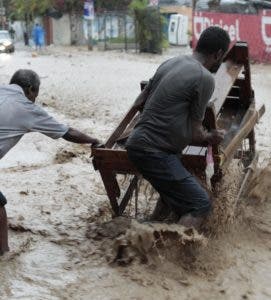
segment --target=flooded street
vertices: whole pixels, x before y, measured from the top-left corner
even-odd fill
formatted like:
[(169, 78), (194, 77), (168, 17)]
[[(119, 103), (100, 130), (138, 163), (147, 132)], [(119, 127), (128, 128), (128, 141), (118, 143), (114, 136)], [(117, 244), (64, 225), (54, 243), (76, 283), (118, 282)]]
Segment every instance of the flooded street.
[[(0, 300), (23, 299), (27, 300), (90, 299), (112, 300), (123, 299), (141, 300), (146, 299), (166, 300), (175, 299), (255, 299), (260, 300), (271, 299), (271, 201), (269, 193), (271, 186), (271, 166), (259, 171), (257, 183), (249, 193), (250, 204), (243, 208), (242, 220), (238, 219), (227, 232), (208, 240), (193, 233), (193, 237), (199, 245), (195, 260), (180, 256), (178, 247), (166, 244), (160, 250), (148, 248), (147, 244), (154, 231), (171, 233), (176, 231), (175, 225), (162, 229), (146, 226), (142, 228), (138, 223), (110, 223), (105, 231), (103, 223), (111, 221), (109, 202), (99, 175), (93, 168), (90, 156), (91, 152), (88, 146), (74, 145), (62, 140), (55, 141), (36, 133), (26, 135), (0, 162), (0, 174), (1, 190), (8, 200), (7, 208), (11, 252), (0, 258)], [(51, 48), (48, 53), (32, 57), (31, 52), (23, 50), (11, 55), (0, 54), (0, 84), (7, 84), (13, 73), (20, 68), (31, 68), (41, 76), (41, 88), (38, 103), (59, 120), (79, 129), (104, 141), (110, 134), (138, 95), (140, 81), (149, 79), (161, 62), (170, 57), (171, 53), (160, 56), (129, 54), (117, 52), (86, 52), (71, 48)], [(252, 65), (252, 82), (258, 106), (266, 104), (266, 113), (257, 126), (256, 133), (257, 145), (260, 155), (260, 168), (265, 168), (270, 159), (271, 135), (271, 101), (270, 97), (271, 65)], [(124, 242), (133, 246), (128, 258), (133, 257), (133, 262), (120, 266), (113, 263), (119, 229), (125, 233)], [(133, 235), (136, 230), (142, 230), (142, 235), (147, 237), (139, 247)], [(177, 240), (189, 238), (182, 232), (178, 232)], [(102, 239), (97, 233), (102, 231)]]

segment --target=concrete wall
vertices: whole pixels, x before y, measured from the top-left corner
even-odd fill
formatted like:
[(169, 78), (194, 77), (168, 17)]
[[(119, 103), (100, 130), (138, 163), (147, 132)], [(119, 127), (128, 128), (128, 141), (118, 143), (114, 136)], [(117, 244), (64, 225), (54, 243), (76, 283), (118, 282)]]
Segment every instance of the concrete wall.
[[(70, 18), (68, 14), (66, 14), (61, 18), (57, 20), (58, 19), (49, 18), (48, 26), (45, 26), (45, 21), (47, 20), (40, 18), (35, 18), (31, 25), (29, 25), (30, 35), (30, 39), (32, 39), (31, 35), (33, 27), (35, 23), (38, 23), (44, 26), (46, 36), (47, 38), (50, 34), (50, 38), (52, 35), (52, 40), (48, 41), (47, 45), (48, 44), (52, 43), (56, 45), (71, 45), (71, 40), (72, 36), (71, 31)], [(15, 41), (23, 41), (23, 34), (26, 29), (25, 22), (23, 21), (16, 21), (11, 24), (15, 31)], [(83, 32), (83, 29), (80, 30)]]
[(70, 18), (68, 14), (64, 14), (62, 18), (58, 19), (52, 19), (52, 26), (53, 40), (53, 44), (58, 45), (71, 45), (71, 27)]
[(87, 42), (84, 35), (84, 25), (83, 18), (81, 15), (75, 14), (71, 14), (70, 18), (71, 22), (71, 44), (74, 45), (83, 45)]
[(81, 16), (74, 14), (68, 15), (70, 14), (64, 14), (62, 18), (58, 19), (53, 19), (52, 17), (52, 36), (53, 44), (58, 45), (83, 45), (87, 42), (85, 38), (84, 33), (83, 19)]

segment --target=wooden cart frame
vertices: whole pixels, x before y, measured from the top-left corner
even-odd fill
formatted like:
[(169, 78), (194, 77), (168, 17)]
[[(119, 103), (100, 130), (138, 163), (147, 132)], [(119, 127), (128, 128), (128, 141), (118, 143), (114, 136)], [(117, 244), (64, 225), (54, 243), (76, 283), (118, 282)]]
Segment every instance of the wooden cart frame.
[[(263, 105), (259, 111), (256, 110), (255, 105), (254, 92), (251, 86), (251, 76), (249, 60), (248, 45), (244, 42), (238, 42), (230, 50), (224, 62), (215, 75), (215, 89), (207, 108), (203, 125), (208, 130), (219, 128), (225, 129), (227, 133), (223, 142), (218, 146), (213, 147), (214, 167), (215, 173), (212, 179), (212, 184), (215, 185), (223, 177), (223, 172), (234, 157), (242, 159), (245, 165), (249, 165), (252, 161), (255, 155), (255, 136), (254, 127), (265, 110)], [(133, 105), (107, 141), (104, 148), (94, 148), (92, 153), (94, 168), (100, 172), (113, 212), (113, 216), (117, 216), (122, 215), (137, 186), (140, 175), (134, 166), (129, 160), (125, 149), (119, 147), (118, 142), (128, 135), (131, 130), (135, 125), (140, 112), (138, 106)], [(206, 165), (206, 144), (193, 144), (186, 147), (181, 155), (181, 159), (186, 168), (198, 177), (204, 177)], [(119, 184), (117, 180), (117, 174), (132, 174), (133, 176), (127, 189), (122, 198)], [(147, 82), (141, 82), (141, 91), (145, 88)]]

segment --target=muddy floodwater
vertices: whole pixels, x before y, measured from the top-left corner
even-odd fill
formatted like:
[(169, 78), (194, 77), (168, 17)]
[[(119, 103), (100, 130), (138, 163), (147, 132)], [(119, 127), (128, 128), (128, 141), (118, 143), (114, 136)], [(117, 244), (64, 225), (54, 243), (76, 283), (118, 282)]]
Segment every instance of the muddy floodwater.
[[(109, 203), (99, 175), (92, 167), (89, 147), (70, 144), (62, 140), (55, 141), (36, 133), (27, 134), (0, 162), (0, 189), (9, 201), (7, 207), (11, 251), (0, 259), (0, 300), (23, 299), (27, 300), (90, 299), (112, 300), (179, 299), (195, 300), (200, 299), (271, 299), (271, 201), (270, 197), (271, 179), (270, 151), (271, 143), (271, 103), (270, 99), (271, 65), (252, 65), (252, 80), (258, 106), (266, 104), (266, 112), (256, 128), (257, 147), (260, 157), (259, 165), (254, 179), (237, 209), (232, 211), (242, 171), (236, 161), (231, 165), (216, 203), (215, 215), (209, 222), (213, 231), (207, 238), (194, 231), (186, 231), (181, 226), (142, 223), (130, 218), (118, 218), (111, 221)], [(104, 53), (79, 51), (74, 48), (53, 48), (35, 58), (29, 51), (21, 50), (12, 55), (0, 54), (0, 84), (7, 84), (13, 72), (20, 68), (31, 68), (40, 74), (42, 83), (38, 102), (59, 120), (98, 138), (105, 140), (133, 102), (139, 91), (139, 82), (150, 78), (160, 63), (174, 54), (169, 52), (162, 56), (155, 56), (109, 52)], [(143, 216), (150, 211), (153, 199), (149, 199), (149, 191), (147, 186), (142, 193), (141, 208)], [(134, 213), (131, 207), (130, 216)]]

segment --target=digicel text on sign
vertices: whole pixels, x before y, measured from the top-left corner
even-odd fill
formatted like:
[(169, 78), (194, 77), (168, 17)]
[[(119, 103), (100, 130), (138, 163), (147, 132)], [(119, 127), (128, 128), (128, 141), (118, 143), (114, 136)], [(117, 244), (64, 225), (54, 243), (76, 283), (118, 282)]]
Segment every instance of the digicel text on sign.
[(229, 33), (230, 38), (232, 42), (235, 41), (241, 41), (239, 27), (239, 22), (238, 18), (234, 19), (234, 23), (225, 23), (224, 19), (214, 20), (213, 18), (209, 18), (200, 14), (194, 16), (194, 33), (197, 39), (199, 39), (199, 37), (202, 31), (211, 26), (217, 26), (222, 28)]

